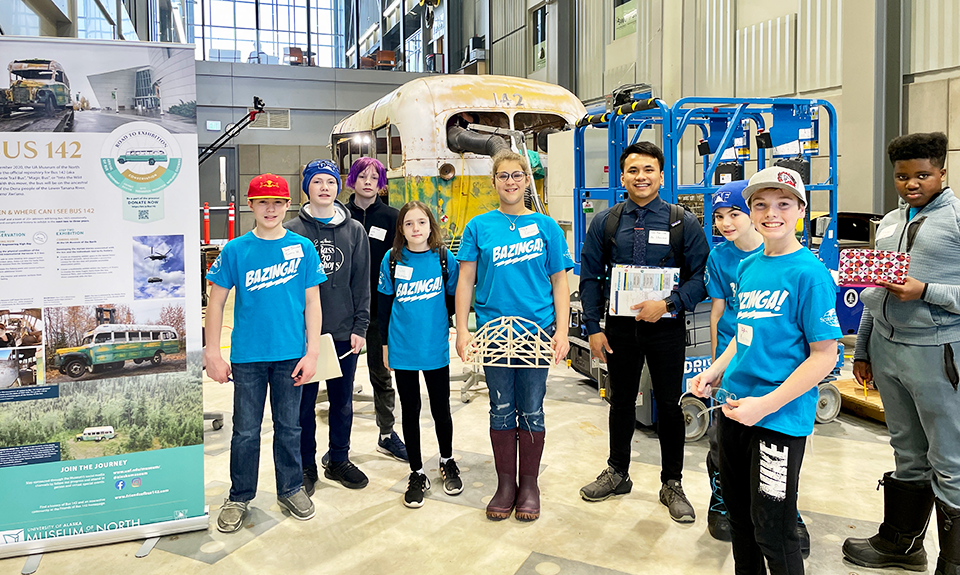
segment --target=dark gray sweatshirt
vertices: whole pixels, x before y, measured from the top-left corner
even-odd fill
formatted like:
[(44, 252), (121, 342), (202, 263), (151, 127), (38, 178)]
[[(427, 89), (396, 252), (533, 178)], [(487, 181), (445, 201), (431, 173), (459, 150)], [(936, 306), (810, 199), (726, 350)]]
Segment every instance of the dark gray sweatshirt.
[(328, 280), (319, 285), (322, 314), (322, 333), (330, 333), (335, 341), (349, 341), (351, 332), (365, 338), (369, 324), (370, 294), (370, 266), (369, 241), (362, 225), (351, 217), (345, 206), (338, 201), (334, 201), (335, 215), (329, 223), (321, 223), (311, 214), (309, 203), (303, 205), (297, 218), (284, 222), (284, 227), (310, 240), (320, 256)]

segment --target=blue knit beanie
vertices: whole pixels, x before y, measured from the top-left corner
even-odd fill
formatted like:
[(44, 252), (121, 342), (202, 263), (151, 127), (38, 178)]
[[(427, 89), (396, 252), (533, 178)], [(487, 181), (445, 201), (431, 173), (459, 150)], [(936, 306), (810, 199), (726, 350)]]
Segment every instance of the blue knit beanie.
[(324, 174), (333, 176), (336, 180), (337, 184), (337, 193), (339, 194), (342, 185), (339, 170), (333, 161), (326, 159), (317, 159), (308, 163), (303, 171), (302, 187), (303, 193), (309, 197), (308, 189), (311, 181), (316, 174)]
[(737, 209), (748, 215), (750, 214), (750, 210), (742, 194), (748, 183), (746, 180), (736, 180), (723, 185), (714, 193), (712, 201), (712, 206), (714, 210), (718, 208), (730, 208)]

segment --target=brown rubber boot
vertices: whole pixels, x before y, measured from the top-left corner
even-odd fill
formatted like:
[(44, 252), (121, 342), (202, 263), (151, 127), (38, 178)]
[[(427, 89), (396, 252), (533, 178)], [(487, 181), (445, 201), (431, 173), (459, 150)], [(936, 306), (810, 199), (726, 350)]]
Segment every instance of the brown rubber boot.
[(519, 451), (519, 488), (516, 505), (516, 519), (520, 521), (534, 521), (540, 517), (540, 494), (538, 486), (539, 469), (544, 445), (545, 432), (533, 432), (521, 430), (518, 435)]
[(490, 434), (498, 480), (498, 485), (496, 493), (486, 507), (486, 515), (489, 520), (499, 521), (509, 518), (512, 512), (516, 502), (517, 485), (516, 481), (517, 473), (517, 429), (503, 430), (490, 429)]

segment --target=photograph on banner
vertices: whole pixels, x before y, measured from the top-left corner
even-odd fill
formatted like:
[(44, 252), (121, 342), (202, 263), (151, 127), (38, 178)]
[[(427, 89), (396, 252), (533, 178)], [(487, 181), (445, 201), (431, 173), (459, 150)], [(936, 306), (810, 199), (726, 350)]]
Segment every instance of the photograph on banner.
[(161, 236), (133, 236), (133, 263), (134, 299), (159, 299), (182, 298), (185, 294), (184, 246), (183, 235), (165, 235)]
[(182, 300), (139, 300), (127, 303), (48, 308), (44, 310), (47, 339), (46, 353), (47, 381), (59, 383), (185, 371), (187, 366), (185, 345), (186, 333), (184, 304)]
[[(112, 50), (110, 59), (102, 57), (102, 45), (76, 45), (68, 51), (33, 43), (5, 42), (2, 65), (9, 70), (7, 85), (0, 84), (0, 132), (110, 132), (127, 122), (144, 121), (160, 125), (173, 134), (195, 132), (196, 114), (196, 95), (194, 74), (194, 54), (188, 50), (172, 50), (156, 47), (133, 50)], [(131, 162), (165, 161), (151, 149), (135, 149), (126, 158)]]
[(0, 402), (56, 397), (56, 390), (43, 388), (45, 385), (42, 311), (38, 307), (28, 309), (0, 309)]
[[(185, 373), (164, 373), (147, 376), (94, 381), (82, 381), (60, 386), (60, 397), (46, 401), (20, 402), (6, 405), (0, 413), (0, 468), (13, 464), (48, 463), (50, 458), (31, 459), (41, 446), (49, 446), (48, 453), (59, 453), (58, 461), (90, 459), (168, 448), (203, 444), (202, 384)], [(24, 452), (18, 459), (17, 450)]]

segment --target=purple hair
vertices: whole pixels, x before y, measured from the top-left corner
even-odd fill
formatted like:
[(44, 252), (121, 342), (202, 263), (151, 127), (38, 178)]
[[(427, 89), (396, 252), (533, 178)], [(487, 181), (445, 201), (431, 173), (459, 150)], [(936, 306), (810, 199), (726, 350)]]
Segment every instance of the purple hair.
[(374, 166), (378, 174), (378, 186), (379, 190), (385, 190), (387, 187), (387, 181), (385, 167), (379, 160), (369, 157), (362, 157), (353, 162), (346, 180), (346, 186), (350, 188), (354, 188), (359, 175), (370, 166)]

